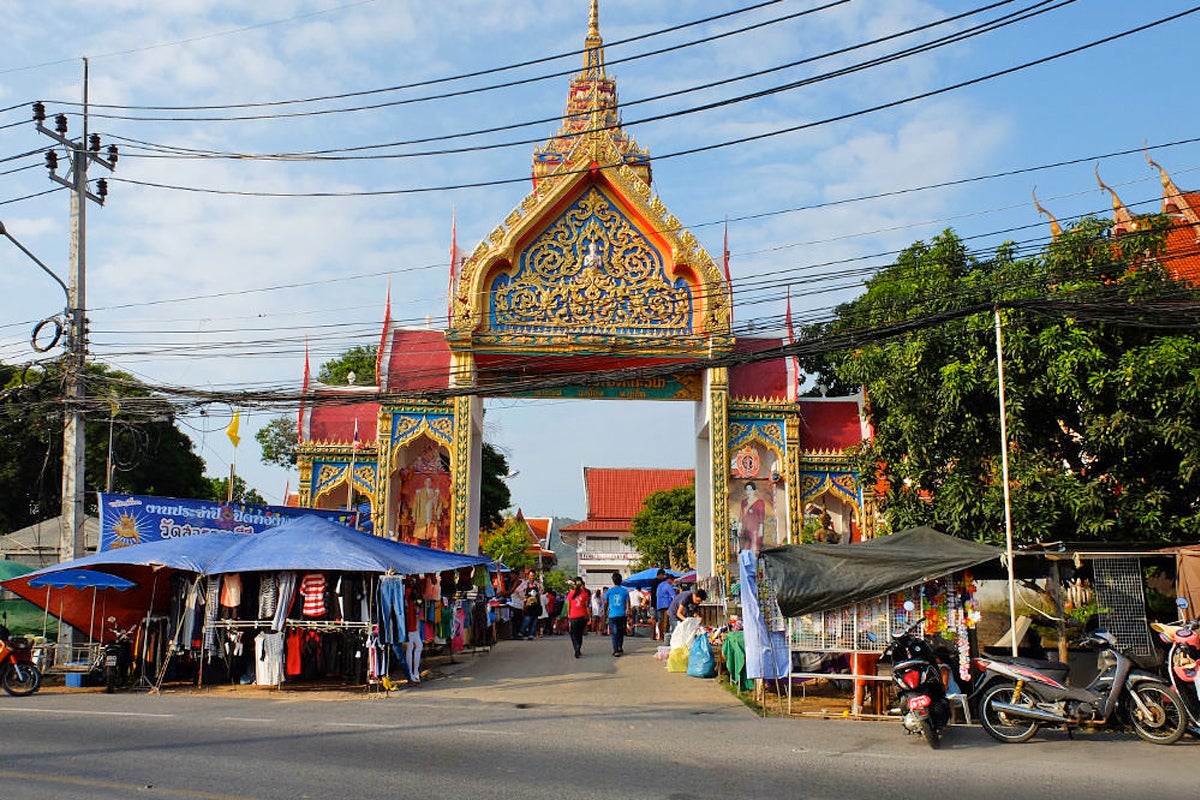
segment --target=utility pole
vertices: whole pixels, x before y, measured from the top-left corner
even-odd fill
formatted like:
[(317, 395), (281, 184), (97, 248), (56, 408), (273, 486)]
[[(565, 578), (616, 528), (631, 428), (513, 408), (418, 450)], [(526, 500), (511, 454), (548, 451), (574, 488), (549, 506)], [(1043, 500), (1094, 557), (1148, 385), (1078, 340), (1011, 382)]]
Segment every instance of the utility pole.
[[(69, 254), (67, 349), (65, 360), (63, 477), (62, 485), (62, 524), (60, 530), (60, 561), (67, 561), (83, 555), (84, 541), (85, 434), (83, 404), (86, 397), (85, 370), (87, 343), (86, 292), (86, 207), (89, 200), (103, 206), (108, 189), (105, 179), (97, 181), (95, 194), (89, 189), (87, 171), (92, 162), (113, 171), (119, 154), (115, 145), (110, 145), (102, 156), (99, 134), (88, 134), (88, 63), (86, 57), (83, 61), (82, 116), (82, 136), (74, 141), (67, 136), (68, 124), (66, 114), (56, 114), (54, 130), (45, 127), (46, 114), (44, 105), (40, 102), (33, 104), (33, 114), (38, 132), (49, 137), (65, 148), (70, 159), (70, 172), (65, 178), (57, 174), (58, 152), (52, 148), (45, 154), (50, 179), (71, 190), (71, 228)], [(72, 635), (67, 625), (60, 625), (59, 658), (64, 659), (72, 644)]]

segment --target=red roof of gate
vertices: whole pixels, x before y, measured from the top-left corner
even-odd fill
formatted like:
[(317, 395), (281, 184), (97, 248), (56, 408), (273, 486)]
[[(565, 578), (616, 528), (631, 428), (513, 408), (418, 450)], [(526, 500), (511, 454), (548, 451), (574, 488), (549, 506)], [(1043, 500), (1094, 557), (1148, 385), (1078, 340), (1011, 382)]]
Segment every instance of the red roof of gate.
[(389, 332), (390, 341), (385, 345), (388, 349), (386, 363), (381, 364), (382, 370), (379, 380), (381, 388), (386, 391), (407, 391), (429, 389), (446, 389), (450, 384), (451, 355), (444, 331), (395, 327)]
[[(729, 394), (732, 399), (763, 399), (779, 401), (787, 401), (788, 372), (786, 359), (782, 358), (773, 358), (768, 360), (734, 366), (729, 369)], [(734, 347), (735, 353), (751, 353), (779, 347), (784, 343), (779, 339), (738, 337)]]
[(800, 446), (802, 451), (814, 452), (827, 451), (842, 451), (861, 442), (864, 438), (857, 399), (851, 398), (826, 399), (802, 398), (798, 401), (801, 412)]

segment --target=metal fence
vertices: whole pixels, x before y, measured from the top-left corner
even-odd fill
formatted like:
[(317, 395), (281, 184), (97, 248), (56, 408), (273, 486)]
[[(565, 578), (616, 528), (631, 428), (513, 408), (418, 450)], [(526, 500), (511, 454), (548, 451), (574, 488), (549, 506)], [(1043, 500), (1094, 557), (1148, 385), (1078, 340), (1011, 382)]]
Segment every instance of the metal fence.
[(1100, 627), (1113, 635), (1121, 646), (1137, 655), (1149, 655), (1154, 652), (1145, 611), (1145, 601), (1141, 563), (1138, 558), (1128, 557), (1101, 558), (1093, 560), (1093, 587), (1095, 591)]
[[(809, 652), (850, 652), (879, 653), (885, 648), (895, 634), (899, 634), (924, 615), (923, 609), (929, 605), (924, 599), (921, 586), (902, 594), (895, 594), (818, 613), (789, 619), (787, 624), (789, 646), (792, 651)], [(948, 579), (937, 582), (938, 591), (949, 592), (953, 590), (952, 582)], [(912, 600), (916, 608), (910, 613), (904, 607), (905, 600)], [(930, 585), (924, 587), (927, 593)]]

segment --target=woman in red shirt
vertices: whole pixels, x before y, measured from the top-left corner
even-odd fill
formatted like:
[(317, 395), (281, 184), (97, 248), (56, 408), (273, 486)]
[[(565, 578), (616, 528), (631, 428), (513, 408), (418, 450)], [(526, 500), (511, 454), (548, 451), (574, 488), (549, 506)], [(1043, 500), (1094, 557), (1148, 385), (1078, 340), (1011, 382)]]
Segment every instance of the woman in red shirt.
[(590, 614), (590, 593), (587, 589), (582, 577), (576, 577), (572, 589), (567, 595), (567, 604), (569, 633), (573, 648), (575, 658), (581, 657), (581, 649), (584, 635)]

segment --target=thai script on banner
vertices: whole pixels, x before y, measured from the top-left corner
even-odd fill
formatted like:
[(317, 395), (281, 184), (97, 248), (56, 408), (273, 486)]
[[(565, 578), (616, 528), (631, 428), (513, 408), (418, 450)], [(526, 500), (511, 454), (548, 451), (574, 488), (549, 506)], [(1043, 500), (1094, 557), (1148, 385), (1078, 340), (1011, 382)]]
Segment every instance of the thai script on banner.
[(324, 510), (172, 498), (99, 493), (100, 537), (99, 549), (103, 551), (148, 542), (221, 532), (250, 534), (263, 532), (296, 517), (314, 515), (351, 527), (369, 529), (369, 511)]

